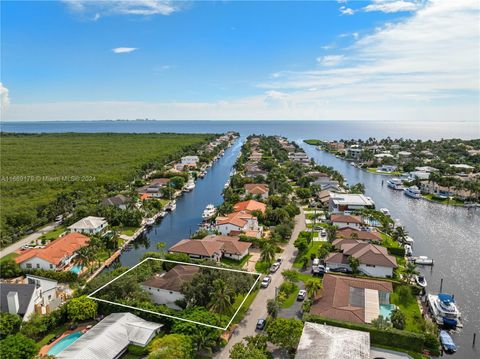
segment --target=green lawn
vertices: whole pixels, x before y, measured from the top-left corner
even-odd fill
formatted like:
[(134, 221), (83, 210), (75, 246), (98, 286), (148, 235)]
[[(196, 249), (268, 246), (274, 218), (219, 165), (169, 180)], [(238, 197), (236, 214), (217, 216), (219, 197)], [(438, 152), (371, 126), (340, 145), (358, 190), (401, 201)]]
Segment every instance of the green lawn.
[(121, 228), (117, 228), (118, 232), (121, 234), (128, 236), (133, 236), (135, 232), (140, 228), (136, 227), (119, 227)]
[(295, 284), (295, 289), (287, 298), (282, 304), (281, 307), (285, 309), (290, 307), (295, 303), (298, 293), (299, 288)]
[(63, 325), (54, 329), (49, 333), (42, 339), (38, 342), (37, 343), (39, 348), (40, 348), (47, 344), (49, 340), (56, 336), (57, 335), (61, 334), (67, 330), (67, 325)]
[(405, 330), (408, 331), (420, 333), (423, 333), (424, 324), (424, 320), (421, 314), (420, 309), (415, 296), (412, 291), (412, 287), (405, 285), (394, 285), (394, 292), (390, 296), (390, 302), (398, 306), (402, 312), (406, 315), (406, 323)]
[(230, 266), (235, 267), (242, 268), (249, 259), (250, 258), (253, 256), (249, 254), (250, 255), (245, 256), (241, 261), (238, 261), (228, 258), (221, 257), (221, 262)]
[(59, 237), (63, 232), (67, 231), (67, 229), (65, 226), (61, 225), (55, 229), (41, 236), (40, 239), (51, 240), (53, 240)]
[(368, 168), (367, 170), (369, 173), (385, 175), (393, 175), (397, 176), (402, 174), (403, 173), (399, 171), (387, 172), (377, 172), (377, 169), (375, 168)]
[(325, 242), (317, 241), (313, 242), (313, 240), (310, 244), (308, 251), (304, 254), (299, 254), (295, 259), (293, 266), (295, 268), (300, 268), (302, 267), (301, 258), (306, 255), (309, 260), (312, 253), (316, 255), (317, 255), (318, 250)]
[(430, 201), (438, 203), (447, 205), (462, 206), (464, 205), (464, 202), (461, 201), (454, 198), (453, 199), (447, 198), (449, 199), (442, 199), (436, 198), (431, 194), (423, 194), (422, 197)]
[(267, 274), (269, 273), (269, 269), (272, 263), (268, 262), (260, 261), (258, 261), (255, 266), (255, 268), (256, 272), (261, 273)]
[(6, 261), (10, 259), (13, 259), (19, 255), (20, 254), (18, 254), (14, 252), (12, 253), (11, 253), (5, 256), (0, 259), (0, 264), (4, 261)]
[[(253, 301), (259, 292), (259, 289), (257, 289), (252, 291), (245, 301), (243, 305), (237, 314), (234, 318), (232, 322), (232, 324), (236, 324), (240, 322), (243, 318), (251, 305)], [(233, 305), (234, 310), (238, 309), (239, 306), (244, 297), (242, 296), (237, 296), (235, 303)]]
[(380, 233), (380, 237), (381, 236), (383, 240), (382, 243), (385, 247), (389, 247), (400, 248), (401, 246), (399, 242), (394, 240), (392, 237), (384, 233)]

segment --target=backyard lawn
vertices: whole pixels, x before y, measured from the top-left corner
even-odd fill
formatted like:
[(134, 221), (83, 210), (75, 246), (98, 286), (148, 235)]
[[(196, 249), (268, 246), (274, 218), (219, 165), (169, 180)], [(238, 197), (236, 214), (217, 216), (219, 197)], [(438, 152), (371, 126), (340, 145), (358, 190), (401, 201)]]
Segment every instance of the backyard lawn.
[(394, 285), (394, 292), (390, 294), (390, 299), (391, 303), (397, 305), (402, 312), (406, 315), (406, 321), (405, 330), (413, 332), (422, 333), (424, 325), (423, 326), (424, 320), (421, 314), (420, 309), (415, 296), (412, 291), (412, 287), (405, 285)]
[(55, 229), (49, 232), (48, 232), (40, 237), (41, 240), (53, 240), (59, 237), (63, 232), (67, 231), (67, 229), (65, 226), (61, 225)]
[(312, 241), (306, 253), (302, 254), (299, 253), (295, 259), (293, 266), (295, 268), (302, 268), (302, 264), (301, 260), (305, 255), (310, 261), (310, 257), (312, 253), (316, 255), (317, 255), (319, 248), (327, 242), (316, 241), (314, 242)]
[(228, 258), (221, 257), (221, 262), (230, 266), (235, 267), (242, 268), (252, 256), (252, 255), (248, 254), (250, 255), (245, 256), (241, 261), (238, 261)]

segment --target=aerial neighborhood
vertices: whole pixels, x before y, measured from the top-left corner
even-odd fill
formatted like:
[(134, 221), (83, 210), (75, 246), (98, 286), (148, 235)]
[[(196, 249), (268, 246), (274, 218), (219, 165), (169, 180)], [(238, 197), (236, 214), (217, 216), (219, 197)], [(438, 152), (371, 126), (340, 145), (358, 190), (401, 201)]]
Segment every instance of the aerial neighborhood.
[[(108, 193), (86, 214), (84, 206), (58, 215), (53, 228), (2, 259), (1, 304), (2, 315), (20, 334), (2, 332), (2, 340), (21, 335), (30, 356), (66, 358), (163, 358), (162, 353), (176, 353), (164, 358), (193, 358), (197, 357), (248, 358), (244, 353), (255, 351), (258, 358), (268, 358), (274, 350), (295, 358), (312, 358), (335, 348), (336, 358), (377, 358), (388, 347), (389, 358), (420, 358), (440, 353), (438, 324), (462, 328), (460, 312), (451, 295), (443, 293), (425, 294), (426, 280), (417, 270), (417, 265), (434, 265), (431, 258), (413, 255), (414, 239), (409, 236), (406, 229), (392, 219), (387, 208), (378, 208), (361, 183), (349, 184), (338, 170), (313, 162), (299, 145), (279, 136), (250, 135), (239, 142), (236, 132), (217, 136), (155, 169), (147, 169), (123, 190)], [(210, 167), (234, 146), (238, 146), (235, 163), (221, 191), (222, 202), (208, 204), (201, 213), (196, 213), (199, 223), (190, 234), (167, 245), (159, 241), (156, 248), (148, 243), (149, 234), (155, 235), (159, 224), (176, 215), (177, 199), (195, 189), (197, 183), (208, 175)], [(357, 164), (365, 160), (366, 144), (343, 142), (321, 143), (334, 153), (342, 152)], [(379, 155), (387, 147), (404, 167), (414, 150), (403, 144), (394, 151), (393, 145), (371, 142), (367, 148)], [(123, 258), (143, 245), (134, 266), (124, 266)], [(352, 339), (355, 348), (330, 339), (332, 334)], [(430, 165), (416, 168), (419, 172), (436, 173)], [(466, 172), (468, 168), (451, 166), (452, 170)], [(447, 302), (455, 311), (442, 311)]]

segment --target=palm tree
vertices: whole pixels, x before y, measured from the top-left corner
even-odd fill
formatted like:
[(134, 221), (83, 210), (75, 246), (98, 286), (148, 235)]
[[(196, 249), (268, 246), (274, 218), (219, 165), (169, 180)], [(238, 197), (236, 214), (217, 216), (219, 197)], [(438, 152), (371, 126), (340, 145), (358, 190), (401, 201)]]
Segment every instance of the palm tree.
[(327, 238), (330, 243), (334, 241), (336, 237), (336, 235), (337, 227), (333, 225), (329, 225), (326, 229), (327, 234)]
[(411, 281), (414, 275), (418, 275), (419, 272), (416, 269), (416, 267), (414, 263), (410, 262), (408, 262), (405, 267), (404, 272), (404, 273), (406, 277), (409, 282)]
[(224, 281), (219, 279), (215, 279), (213, 283), (214, 289), (211, 294), (212, 299), (208, 306), (208, 308), (219, 314), (228, 314), (231, 310), (231, 306), (233, 302), (234, 295), (231, 290), (227, 286)]
[(278, 313), (280, 309), (280, 305), (277, 300), (273, 299), (271, 299), (267, 301), (267, 312), (272, 318), (276, 318)]
[(276, 251), (276, 246), (270, 242), (269, 241), (265, 241), (262, 245), (261, 251), (261, 255), (260, 257), (261, 261), (267, 262), (269, 263), (273, 261)]
[(403, 244), (405, 244), (405, 241), (408, 235), (408, 234), (402, 226), (397, 226), (399, 227), (396, 227), (394, 232), (392, 234), (392, 238), (397, 241)]
[(350, 256), (348, 260), (349, 264), (349, 265), (354, 273), (357, 273), (358, 271), (358, 267), (360, 266), (360, 262), (358, 258), (351, 256)]
[(318, 280), (314, 279), (310, 279), (305, 282), (305, 287), (308, 295), (312, 300), (315, 299), (317, 293), (322, 287), (322, 283)]

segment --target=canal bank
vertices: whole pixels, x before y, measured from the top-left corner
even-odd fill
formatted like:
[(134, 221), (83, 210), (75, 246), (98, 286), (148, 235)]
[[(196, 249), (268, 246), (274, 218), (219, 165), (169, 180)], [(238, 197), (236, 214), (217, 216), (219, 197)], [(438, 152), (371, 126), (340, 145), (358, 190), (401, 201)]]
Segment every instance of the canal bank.
[(157, 243), (165, 242), (165, 248), (167, 249), (182, 239), (188, 238), (198, 229), (198, 225), (202, 222), (202, 213), (206, 206), (211, 203), (216, 206), (220, 205), (223, 201), (222, 193), (226, 182), (229, 179), (231, 171), (242, 144), (241, 138), (225, 151), (224, 155), (209, 168), (205, 177), (197, 180), (195, 188), (190, 192), (185, 193), (176, 200), (176, 209), (164, 218), (145, 233), (145, 238), (141, 238), (137, 241), (133, 243), (133, 248), (123, 253), (120, 257), (120, 261), (121, 265), (130, 267), (138, 263), (145, 252), (152, 251), (157, 251)]
[(440, 290), (440, 282), (443, 277), (443, 291), (454, 295), (462, 313), (464, 327), (460, 334), (455, 334), (454, 339), (459, 347), (456, 357), (463, 358), (477, 358), (480, 354), (478, 343), (476, 349), (472, 348), (473, 333), (480, 333), (480, 316), (478, 300), (480, 296), (480, 282), (477, 276), (480, 270), (480, 243), (478, 231), (480, 227), (480, 211), (458, 207), (442, 205), (427, 201), (412, 199), (404, 195), (402, 191), (394, 191), (381, 184), (383, 179), (385, 183), (388, 176), (372, 174), (352, 166), (347, 162), (323, 151), (318, 151), (314, 147), (298, 141), (307, 154), (320, 164), (330, 166), (341, 172), (349, 184), (362, 183), (366, 186), (366, 195), (372, 197), (376, 204), (377, 208), (385, 207), (389, 209), (393, 218), (398, 219), (415, 241), (413, 248), (415, 255), (427, 255), (435, 260), (435, 265), (431, 267), (419, 267), (421, 273), (425, 275), (428, 283), (427, 292), (436, 293)]

